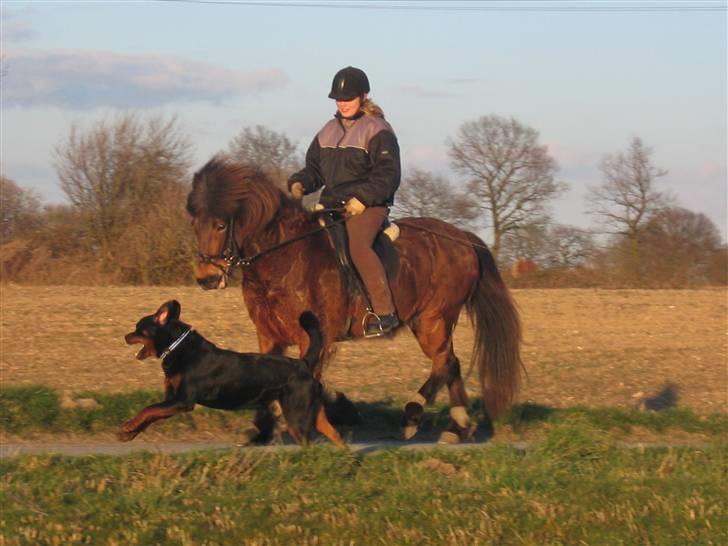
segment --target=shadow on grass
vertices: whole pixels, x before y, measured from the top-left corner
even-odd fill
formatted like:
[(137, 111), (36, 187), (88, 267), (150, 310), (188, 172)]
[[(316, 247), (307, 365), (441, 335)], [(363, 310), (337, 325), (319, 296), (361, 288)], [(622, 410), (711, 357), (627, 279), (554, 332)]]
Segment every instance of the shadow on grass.
[[(517, 433), (523, 433), (549, 425), (570, 423), (577, 419), (594, 429), (602, 431), (617, 430), (628, 433), (638, 426), (662, 434), (672, 429), (720, 436), (728, 433), (728, 414), (697, 415), (687, 408), (675, 407), (670, 403), (653, 406), (643, 405), (644, 409), (576, 406), (565, 408), (557, 408), (534, 403), (524, 403), (512, 406), (510, 410), (496, 420), (496, 426), (507, 426)], [(401, 440), (402, 405), (391, 399), (372, 402), (351, 402), (347, 400), (350, 421), (339, 421), (336, 427), (347, 432), (354, 441), (366, 441), (370, 440), (389, 441)], [(425, 410), (415, 441), (432, 442), (437, 440), (441, 432), (447, 428), (449, 421), (449, 407), (443, 403)], [(484, 442), (493, 437), (494, 429), (492, 422), (485, 413), (479, 401), (472, 401), (468, 409), (469, 416), (478, 425), (473, 439), (477, 442)], [(661, 396), (661, 400), (671, 398), (667, 396)]]
[[(409, 444), (437, 442), (441, 433), (447, 428), (450, 422), (449, 406), (437, 403), (434, 407), (426, 408), (416, 435), (412, 440), (404, 441), (402, 437), (403, 403), (390, 399), (371, 402), (351, 402), (341, 393), (337, 393), (336, 398), (327, 403), (326, 410), (330, 420), (350, 442), (366, 442), (370, 441), (387, 442), (401, 442)], [(479, 402), (473, 402), (468, 409), (469, 416), (478, 425), (472, 440), (476, 442), (485, 442), (493, 436), (493, 427), (490, 420), (481, 409)]]

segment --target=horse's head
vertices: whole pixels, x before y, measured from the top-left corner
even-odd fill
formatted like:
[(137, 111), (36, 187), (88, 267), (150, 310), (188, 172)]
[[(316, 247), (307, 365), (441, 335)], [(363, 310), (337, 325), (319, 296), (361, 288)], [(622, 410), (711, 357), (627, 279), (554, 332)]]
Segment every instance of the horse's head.
[(198, 242), (198, 260), (195, 270), (195, 277), (199, 285), (205, 289), (224, 289), (227, 285), (227, 278), (230, 271), (235, 265), (239, 256), (237, 244), (235, 238), (235, 230), (232, 217), (225, 219), (212, 216), (198, 216), (192, 218), (192, 226)]
[(281, 202), (281, 191), (275, 187), (264, 173), (257, 168), (247, 164), (237, 163), (223, 156), (215, 156), (194, 175), (192, 189), (188, 197), (187, 209), (192, 218), (192, 224), (198, 243), (198, 261), (195, 273), (196, 280), (204, 289), (217, 289), (226, 288), (229, 271), (240, 263), (240, 249), (245, 247), (270, 222)]

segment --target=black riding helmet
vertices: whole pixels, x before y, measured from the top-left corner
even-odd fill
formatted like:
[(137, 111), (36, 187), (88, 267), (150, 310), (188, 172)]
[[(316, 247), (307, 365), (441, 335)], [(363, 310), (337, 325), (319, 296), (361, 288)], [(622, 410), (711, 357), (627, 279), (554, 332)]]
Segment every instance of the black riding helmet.
[(334, 77), (332, 83), (331, 91), (328, 96), (331, 99), (347, 101), (361, 96), (370, 91), (370, 87), (368, 79), (365, 73), (360, 69), (349, 66), (338, 71)]

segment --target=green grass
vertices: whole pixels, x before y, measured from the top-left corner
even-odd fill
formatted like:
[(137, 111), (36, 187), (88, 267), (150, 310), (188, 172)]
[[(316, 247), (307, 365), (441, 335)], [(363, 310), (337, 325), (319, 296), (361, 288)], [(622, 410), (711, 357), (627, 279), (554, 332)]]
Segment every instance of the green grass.
[[(49, 433), (85, 433), (114, 432), (125, 421), (133, 416), (144, 407), (163, 400), (163, 393), (156, 391), (137, 391), (125, 393), (82, 392), (75, 394), (74, 399), (91, 399), (97, 403), (97, 407), (91, 408), (73, 407), (67, 408), (61, 407), (60, 395), (46, 386), (32, 386), (28, 387), (0, 387), (0, 431), (17, 434), (40, 432)], [(240, 423), (249, 421), (252, 415), (252, 411), (229, 412), (217, 411), (199, 408), (192, 414), (184, 414), (165, 422), (165, 430), (174, 431), (193, 430), (202, 426), (223, 431), (239, 430)]]
[[(307, 545), (510, 544), (545, 545), (703, 545), (728, 543), (726, 492), (728, 420), (724, 414), (700, 416), (679, 407), (657, 412), (579, 407), (560, 410), (525, 403), (515, 407), (496, 424), (529, 436), (528, 448), (519, 450), (497, 440), (460, 449), (379, 450), (367, 454), (335, 449), (325, 443), (305, 449), (271, 450), (250, 448), (170, 456), (146, 453), (115, 457), (24, 456), (0, 460), (0, 545), (251, 545), (286, 544)], [(93, 398), (100, 406), (92, 409), (63, 408), (57, 392), (41, 386), (0, 388), (0, 430), (16, 434), (112, 431), (144, 406), (159, 400), (160, 392), (78, 393), (77, 398)], [(633, 426), (665, 434), (668, 445), (671, 431), (699, 432), (709, 438), (703, 447), (617, 448), (615, 436), (604, 431), (629, 431)], [(400, 402), (356, 403), (366, 425), (399, 427)], [(208, 429), (236, 430), (249, 413), (197, 411)], [(182, 416), (169, 420), (165, 433), (198, 427), (198, 417)], [(429, 413), (423, 428), (440, 429), (447, 420), (447, 408), (439, 406)]]
[(363, 456), (324, 445), (285, 451), (246, 449), (172, 456), (145, 454), (122, 457), (22, 457), (0, 461), (0, 543), (4, 545), (88, 544), (231, 545), (295, 544), (299, 545), (500, 544), (677, 545), (724, 544), (728, 542), (725, 493), (726, 446), (718, 445), (702, 449), (686, 448), (618, 449), (581, 416), (551, 427), (541, 442), (524, 451), (502, 445), (490, 448), (377, 451)]
[[(113, 432), (126, 420), (132, 417), (143, 407), (162, 400), (162, 392), (138, 391), (127, 393), (82, 392), (75, 395), (76, 399), (92, 399), (99, 405), (94, 408), (63, 408), (58, 392), (47, 387), (39, 385), (26, 387), (0, 387), (0, 431), (20, 435), (37, 432), (94, 434), (101, 432)], [(558, 409), (532, 404), (518, 404), (497, 421), (497, 425), (510, 427), (514, 432), (526, 434), (579, 418), (584, 420), (594, 429), (628, 433), (636, 426), (662, 435), (676, 430), (725, 438), (728, 433), (728, 414), (698, 415), (685, 408), (672, 408), (660, 411), (640, 411), (632, 409), (575, 407)], [(165, 430), (174, 433), (201, 428), (230, 432), (238, 430), (251, 419), (253, 412), (249, 410), (234, 412), (216, 411), (200, 407), (191, 413), (178, 416), (164, 423)], [(367, 426), (378, 426), (397, 430), (400, 425), (402, 402), (389, 400), (377, 403), (355, 403), (356, 408)], [(449, 420), (448, 407), (439, 403), (435, 408), (428, 410), (421, 431), (442, 430)], [(477, 420), (483, 422), (483, 414), (478, 402), (471, 404), (470, 413)]]
[(665, 432), (671, 429), (677, 429), (689, 432), (719, 435), (728, 433), (728, 414), (722, 413), (699, 415), (686, 408), (675, 407), (659, 411), (640, 411), (635, 409), (613, 408), (597, 408), (578, 406), (562, 409), (555, 409), (533, 404), (518, 404), (513, 407), (508, 414), (501, 419), (502, 423), (510, 425), (517, 431), (527, 431), (530, 427), (540, 426), (544, 423), (558, 423), (576, 416), (582, 416), (594, 427), (604, 430), (617, 429), (628, 433), (634, 427), (640, 427), (657, 432)]

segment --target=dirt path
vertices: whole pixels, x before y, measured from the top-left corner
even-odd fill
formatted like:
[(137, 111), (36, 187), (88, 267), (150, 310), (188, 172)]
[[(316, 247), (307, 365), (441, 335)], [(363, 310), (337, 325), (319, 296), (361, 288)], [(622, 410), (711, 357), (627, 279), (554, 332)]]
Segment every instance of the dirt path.
[[(5, 443), (0, 444), (0, 459), (29, 455), (56, 455), (76, 457), (95, 456), (122, 456), (135, 453), (174, 454), (217, 451), (224, 452), (236, 449), (254, 450), (260, 452), (302, 449), (297, 445), (290, 443), (261, 446), (241, 446), (232, 441), (218, 442), (183, 441), (137, 441), (130, 443), (95, 441), (85, 442), (39, 442)], [(424, 450), (443, 449), (486, 449), (501, 446), (505, 443), (518, 450), (525, 450), (531, 445), (529, 441), (489, 442), (471, 442), (455, 445), (446, 445), (431, 441), (412, 441), (385, 440), (377, 441), (351, 443), (346, 446), (351, 452), (363, 455), (383, 450), (406, 449)], [(619, 447), (629, 449), (668, 447), (683, 447), (704, 448), (710, 446), (710, 442), (695, 440), (687, 442), (666, 439), (661, 441), (620, 441), (615, 444)]]

